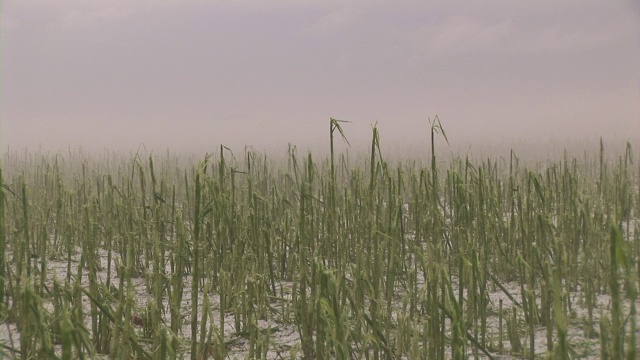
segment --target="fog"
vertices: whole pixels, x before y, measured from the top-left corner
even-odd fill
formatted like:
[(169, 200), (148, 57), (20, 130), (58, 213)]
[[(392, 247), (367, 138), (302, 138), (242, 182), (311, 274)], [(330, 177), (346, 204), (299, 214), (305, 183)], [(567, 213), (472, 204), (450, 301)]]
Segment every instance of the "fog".
[(229, 146), (281, 147), (285, 150), (288, 143), (316, 147), (328, 144), (329, 117), (351, 121), (343, 126), (351, 144), (363, 144), (370, 137), (372, 124), (377, 123), (385, 145), (406, 147), (428, 141), (429, 120), (438, 115), (451, 143), (463, 147), (474, 143), (561, 142), (565, 140), (609, 138), (625, 141), (640, 135), (640, 13), (637, 1), (429, 1), (165, 1), (9, 0), (0, 4), (0, 128), (2, 149), (135, 149), (141, 147), (182, 151), (212, 151), (222, 144)]

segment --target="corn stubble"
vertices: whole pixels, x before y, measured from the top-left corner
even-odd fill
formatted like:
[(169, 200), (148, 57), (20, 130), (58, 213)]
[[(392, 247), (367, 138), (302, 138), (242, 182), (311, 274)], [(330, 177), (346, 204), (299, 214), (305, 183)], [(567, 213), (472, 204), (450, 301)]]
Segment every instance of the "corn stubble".
[(566, 155), (560, 160), (523, 166), (513, 151), (507, 160), (488, 159), (479, 162), (457, 157), (438, 162), (435, 141), (448, 139), (437, 116), (431, 124), (431, 157), (427, 168), (414, 159), (392, 164), (383, 160), (378, 129), (374, 125), (368, 159), (352, 159), (334, 150), (336, 134), (348, 145), (343, 120), (329, 120), (330, 158), (318, 161), (309, 153), (301, 158), (291, 145), (283, 162), (249, 150), (239, 159), (226, 147), (200, 161), (170, 154), (129, 158), (108, 152), (96, 158), (73, 152), (66, 157), (40, 154), (7, 154), (0, 177), (0, 311), (3, 333), (0, 348), (1, 357), (28, 359), (144, 359), (309, 358), (364, 359), (569, 358), (637, 359), (637, 294), (640, 270), (639, 179), (630, 144), (619, 158), (607, 161), (602, 144), (599, 153), (580, 160)]

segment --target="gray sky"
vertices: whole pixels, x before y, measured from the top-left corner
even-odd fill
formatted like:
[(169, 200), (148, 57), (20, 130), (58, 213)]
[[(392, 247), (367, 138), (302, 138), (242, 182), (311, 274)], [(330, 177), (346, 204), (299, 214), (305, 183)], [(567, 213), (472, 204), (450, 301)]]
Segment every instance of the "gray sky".
[(69, 145), (95, 149), (136, 148), (142, 143), (149, 147), (193, 150), (214, 149), (221, 143), (232, 146), (252, 145), (327, 144), (329, 117), (353, 121), (344, 128), (353, 143), (363, 142), (370, 137), (371, 124), (378, 121), (383, 143), (409, 143), (427, 140), (427, 118), (438, 114), (451, 140), (487, 141), (526, 138), (636, 137), (640, 132), (640, 10), (638, 1), (317, 1), (260, 1), (10, 0), (1, 2), (1, 146), (64, 149)]

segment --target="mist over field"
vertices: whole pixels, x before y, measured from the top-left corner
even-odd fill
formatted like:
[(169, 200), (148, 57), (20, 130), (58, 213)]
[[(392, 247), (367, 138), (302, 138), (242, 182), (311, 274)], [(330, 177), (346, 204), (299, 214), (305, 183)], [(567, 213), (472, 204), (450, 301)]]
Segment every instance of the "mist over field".
[(428, 141), (428, 119), (438, 115), (454, 148), (467, 149), (469, 145), (559, 143), (584, 141), (595, 144), (601, 136), (619, 144), (640, 135), (640, 18), (636, 1), (565, 1), (513, 2), (500, 0), (471, 4), (463, 1), (405, 2), (363, 1), (189, 1), (185, 2), (60, 0), (56, 1), (3, 1), (0, 6), (1, 86), (0, 128), (2, 150), (41, 149), (52, 151), (82, 148), (88, 150), (171, 149), (177, 151), (212, 151), (222, 144), (241, 150), (246, 144), (261, 149), (285, 149), (288, 143), (326, 150), (329, 117), (351, 121), (343, 127), (352, 145), (365, 145), (371, 136), (371, 124), (378, 123), (383, 145), (401, 151), (423, 151)]
[(637, 1), (454, 1), (130, 0), (1, 0), (0, 6), (0, 359), (340, 359), (638, 359), (640, 314), (640, 8)]

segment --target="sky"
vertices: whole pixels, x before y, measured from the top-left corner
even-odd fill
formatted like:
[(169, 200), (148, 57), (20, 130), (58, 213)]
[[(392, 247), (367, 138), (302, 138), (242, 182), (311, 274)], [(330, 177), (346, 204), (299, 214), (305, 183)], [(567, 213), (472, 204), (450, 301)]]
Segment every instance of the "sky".
[(342, 125), (349, 140), (355, 144), (368, 141), (373, 123), (378, 125), (383, 143), (403, 145), (428, 141), (429, 121), (437, 115), (451, 142), (511, 141), (610, 137), (624, 139), (640, 135), (640, 4), (636, 1), (543, 0), (539, 1), (398, 1), (276, 0), (272, 1), (30, 0), (5, 0), (0, 3), (0, 141), (3, 149), (134, 149), (140, 147), (194, 151), (218, 149), (219, 145), (255, 147), (328, 144), (329, 118), (351, 121)]

